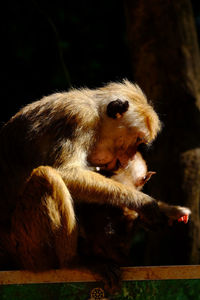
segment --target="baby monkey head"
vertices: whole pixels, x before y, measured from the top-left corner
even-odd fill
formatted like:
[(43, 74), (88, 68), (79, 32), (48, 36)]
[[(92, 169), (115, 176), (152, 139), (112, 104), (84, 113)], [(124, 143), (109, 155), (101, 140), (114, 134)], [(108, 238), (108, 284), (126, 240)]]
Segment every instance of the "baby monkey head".
[(146, 182), (152, 177), (152, 175), (156, 174), (156, 172), (152, 171), (148, 171), (146, 162), (143, 158), (140, 152), (136, 152), (136, 153), (133, 160), (130, 160), (127, 167), (123, 169), (120, 169), (113, 174), (115, 175), (112, 175), (112, 179), (118, 182), (120, 182), (128, 186), (135, 186), (136, 189), (141, 190)]
[(120, 167), (125, 168), (130, 160), (133, 160), (136, 153), (138, 145), (142, 143), (151, 143), (155, 138), (161, 127), (158, 116), (142, 91), (138, 86), (133, 84), (126, 80), (121, 83), (111, 83), (98, 90), (98, 102), (101, 119), (101, 126), (100, 126), (96, 142), (89, 158), (90, 162), (94, 165), (106, 170), (115, 170)]

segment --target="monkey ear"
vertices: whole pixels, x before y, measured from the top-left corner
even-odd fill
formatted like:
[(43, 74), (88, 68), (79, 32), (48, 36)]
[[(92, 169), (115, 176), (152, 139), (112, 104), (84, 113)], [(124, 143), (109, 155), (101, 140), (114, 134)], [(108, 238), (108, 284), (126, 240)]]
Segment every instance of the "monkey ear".
[(127, 101), (123, 101), (119, 99), (112, 101), (108, 104), (107, 109), (107, 115), (112, 118), (114, 119), (119, 118), (121, 118), (123, 114), (124, 113), (128, 110), (129, 106), (129, 102)]
[(157, 173), (153, 171), (148, 171), (146, 176), (143, 178), (143, 183), (144, 181), (143, 185), (144, 184), (148, 181), (149, 181), (152, 176), (153, 175)]

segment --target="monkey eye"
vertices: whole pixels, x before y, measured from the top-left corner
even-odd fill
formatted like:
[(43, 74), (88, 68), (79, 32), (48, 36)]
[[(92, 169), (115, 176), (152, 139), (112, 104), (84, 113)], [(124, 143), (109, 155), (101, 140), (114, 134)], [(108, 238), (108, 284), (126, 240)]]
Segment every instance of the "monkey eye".
[(117, 159), (116, 164), (115, 171), (116, 171), (121, 167), (122, 167), (119, 159)]
[(140, 137), (137, 137), (136, 141), (136, 145), (138, 145), (142, 143), (143, 141), (144, 140)]
[(146, 142), (145, 138), (142, 138), (138, 136), (136, 140), (136, 145), (143, 144), (141, 143), (146, 143)]

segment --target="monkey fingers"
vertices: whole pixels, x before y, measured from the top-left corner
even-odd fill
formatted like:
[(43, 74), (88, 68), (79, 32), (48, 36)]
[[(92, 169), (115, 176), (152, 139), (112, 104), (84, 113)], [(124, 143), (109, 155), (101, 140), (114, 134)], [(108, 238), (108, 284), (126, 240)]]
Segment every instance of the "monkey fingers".
[(188, 207), (171, 205), (160, 201), (159, 200), (158, 204), (161, 211), (167, 218), (168, 220), (168, 225), (171, 226), (173, 225), (174, 221), (183, 222), (186, 224), (188, 222), (191, 211)]
[(186, 225), (188, 223), (189, 217), (188, 215), (185, 215), (181, 217), (178, 219), (178, 222), (184, 222)]

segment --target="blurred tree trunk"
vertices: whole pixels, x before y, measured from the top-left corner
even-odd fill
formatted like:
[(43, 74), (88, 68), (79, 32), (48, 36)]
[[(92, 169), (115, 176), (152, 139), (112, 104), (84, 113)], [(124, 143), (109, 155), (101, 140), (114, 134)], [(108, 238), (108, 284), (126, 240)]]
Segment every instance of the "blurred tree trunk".
[(156, 198), (170, 203), (174, 203), (190, 207), (192, 211), (192, 218), (188, 225), (180, 224), (168, 229), (162, 234), (150, 234), (146, 249), (146, 264), (200, 264), (200, 220), (199, 216), (200, 208), (200, 58), (196, 32), (191, 4), (189, 0), (172, 1), (168, 0), (124, 0), (127, 25), (127, 30), (134, 80), (142, 87), (148, 98), (152, 100), (164, 124), (162, 132), (156, 142), (149, 160), (150, 166), (157, 172), (157, 176), (150, 182), (148, 192)]

